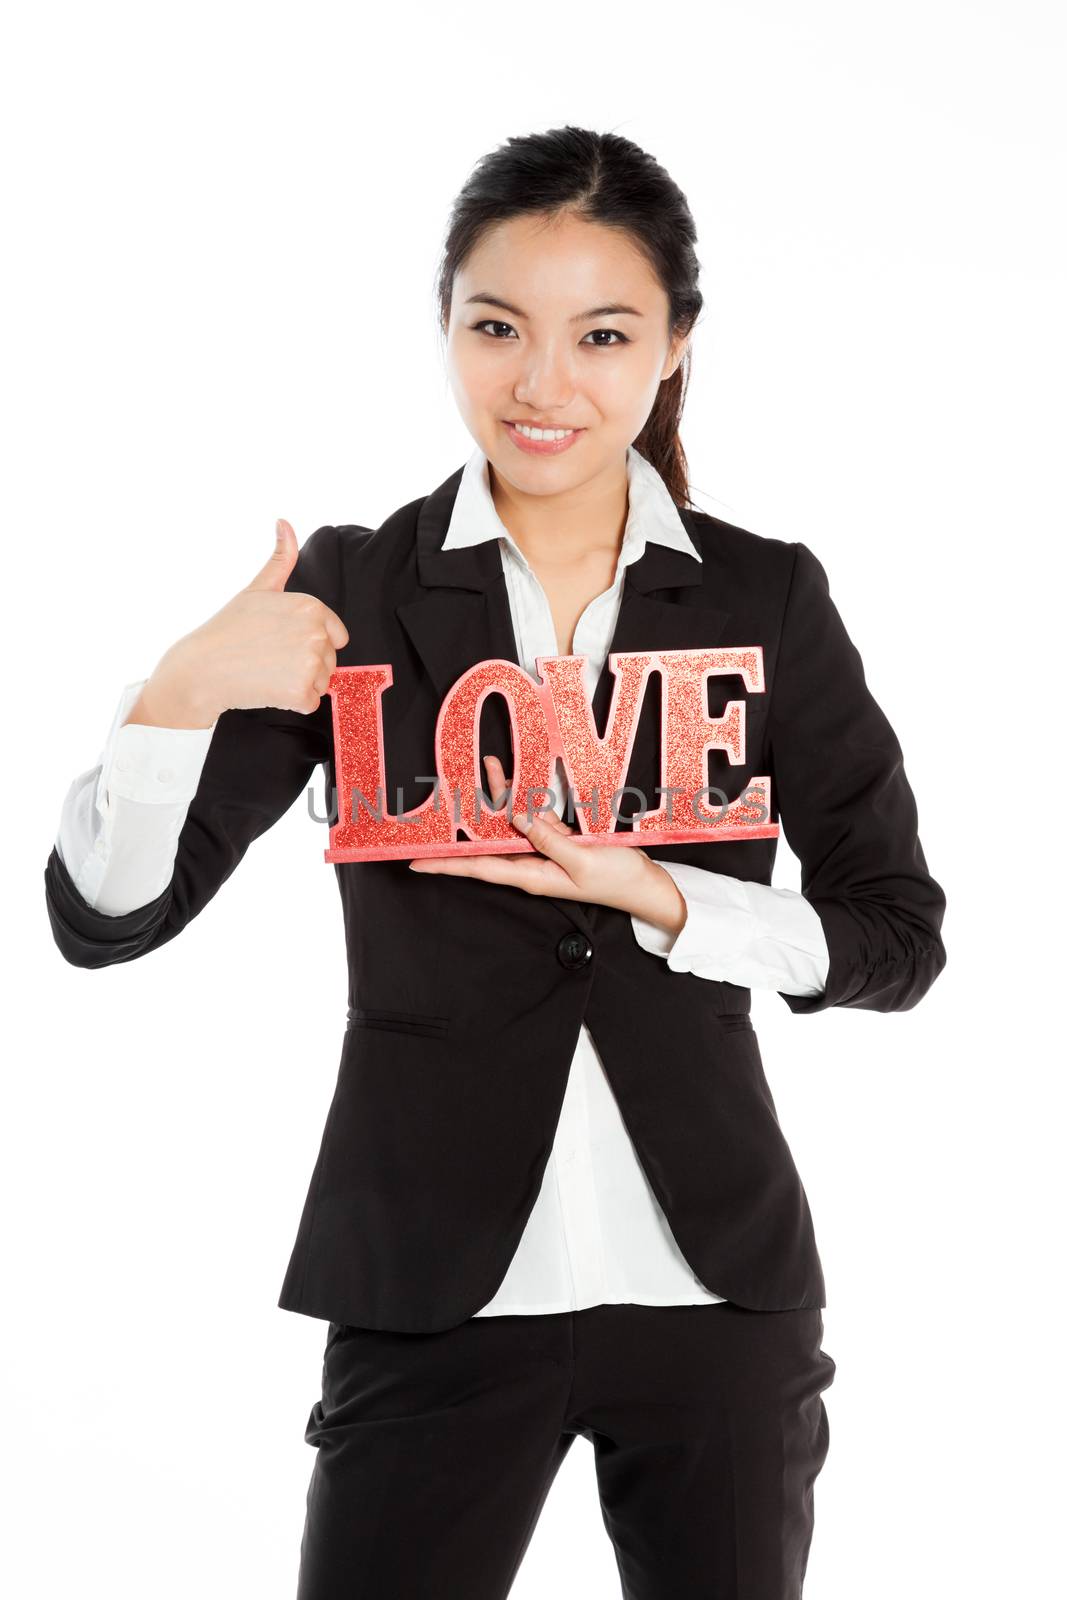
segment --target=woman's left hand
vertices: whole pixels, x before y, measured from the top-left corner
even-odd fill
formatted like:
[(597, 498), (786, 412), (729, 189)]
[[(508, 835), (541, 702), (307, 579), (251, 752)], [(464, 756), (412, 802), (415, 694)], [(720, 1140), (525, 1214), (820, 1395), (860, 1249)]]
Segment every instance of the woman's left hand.
[[(518, 887), (529, 893), (601, 904), (623, 910), (669, 932), (677, 933), (686, 922), (686, 903), (670, 874), (637, 846), (584, 845), (573, 839), (573, 830), (552, 810), (528, 821), (524, 811), (513, 810), (512, 823), (534, 846), (533, 855), (496, 854), (414, 858), (409, 864), (410, 870), (472, 877)], [(485, 756), (490, 792), (495, 805), (502, 801), (507, 790), (502, 767), (495, 756)]]

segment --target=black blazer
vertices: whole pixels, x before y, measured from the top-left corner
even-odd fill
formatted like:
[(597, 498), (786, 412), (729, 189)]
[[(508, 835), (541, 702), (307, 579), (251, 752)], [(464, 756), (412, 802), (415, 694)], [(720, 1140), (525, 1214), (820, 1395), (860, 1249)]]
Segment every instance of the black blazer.
[[(500, 1285), (541, 1185), (582, 1020), (589, 1026), (645, 1173), (685, 1257), (706, 1287), (748, 1309), (824, 1307), (824, 1283), (805, 1192), (779, 1124), (749, 1016), (750, 990), (677, 972), (637, 944), (628, 913), (466, 878), (414, 874), (403, 860), (336, 864), (349, 962), (348, 1015), (333, 1098), (279, 1302), (281, 1308), (364, 1327), (416, 1332), (449, 1329), (482, 1308)], [(767, 692), (747, 696), (747, 763), (734, 767), (713, 751), (708, 778), (734, 800), (754, 775), (771, 777), (771, 809), (802, 864), (802, 891), (821, 916), (830, 954), (827, 989), (817, 997), (781, 996), (795, 1014), (842, 1006), (890, 1012), (915, 1006), (944, 967), (944, 891), (928, 873), (898, 739), (866, 686), (861, 660), (830, 597), (824, 568), (805, 544), (762, 537), (700, 512), (680, 512), (704, 558), (702, 563), (653, 542), (627, 571), (612, 651), (762, 645)], [(392, 663), (394, 682), (383, 694), (387, 797), (409, 811), (430, 794), (436, 716), (443, 696), (465, 669), (490, 656), (518, 660), (498, 545), (440, 549), (463, 470), (376, 528), (322, 526), (307, 539), (286, 588), (316, 594), (343, 617), (351, 637), (338, 665)], [(331, 700), (324, 696), (316, 713), (232, 709), (221, 715), (181, 834), (172, 883), (153, 903), (115, 918), (88, 908), (53, 848), (44, 873), (54, 939), (67, 961), (89, 969), (137, 958), (166, 944), (207, 905), (253, 841), (285, 813), (324, 762), (334, 792)], [(769, 885), (776, 848), (774, 839), (648, 847), (648, 853)], [(658, 695), (643, 704), (626, 781), (658, 803)], [(483, 705), (482, 746), (512, 768), (508, 712), (499, 694)], [(710, 716), (746, 692), (742, 679), (711, 679)], [(603, 732), (614, 680), (606, 661), (592, 707)], [(626, 796), (618, 829), (628, 828), (637, 797)]]

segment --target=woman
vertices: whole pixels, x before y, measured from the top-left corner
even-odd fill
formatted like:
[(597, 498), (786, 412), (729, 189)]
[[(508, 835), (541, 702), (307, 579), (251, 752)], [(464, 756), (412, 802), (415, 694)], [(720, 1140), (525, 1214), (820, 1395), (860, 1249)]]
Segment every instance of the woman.
[[(55, 938), (66, 959), (89, 968), (146, 954), (186, 927), (323, 762), (334, 773), (328, 682), (336, 666), (390, 662), (393, 681), (382, 702), (390, 811), (412, 811), (427, 792), (440, 697), (476, 661), (503, 656), (534, 672), (537, 656), (579, 654), (599, 733), (608, 725), (612, 652), (759, 645), (767, 681), (711, 680), (712, 714), (743, 698), (745, 738), (709, 779), (729, 801), (762, 774), (803, 865), (803, 895), (771, 887), (774, 839), (697, 840), (658, 848), (595, 848), (578, 844), (565, 771), (555, 768), (560, 813), (512, 819), (532, 851), (338, 865), (350, 969), (349, 1015), (333, 1101), (279, 1304), (329, 1321), (321, 1388), (304, 1436), (316, 1447), (300, 1566), (299, 1597), (506, 1596), (556, 1471), (578, 1433), (592, 1442), (603, 1514), (628, 1600), (800, 1596), (813, 1527), (812, 1488), (829, 1446), (823, 1393), (835, 1364), (821, 1348), (823, 1281), (805, 1195), (777, 1120), (748, 1013), (752, 986), (777, 991), (796, 1012), (842, 1004), (885, 1011), (913, 1006), (942, 970), (944, 893), (927, 872), (900, 753), (809, 549), (735, 528), (691, 508), (679, 430), (690, 337), (701, 307), (693, 221), (677, 185), (629, 140), (570, 127), (511, 141), (479, 164), (454, 207), (438, 284), (450, 383), (476, 447), (463, 469), (374, 528), (320, 527), (299, 551), (288, 523), (255, 580), (123, 693), (100, 764), (71, 785), (45, 881)], [(659, 803), (655, 706), (648, 700), (635, 737), (617, 831)], [(512, 762), (509, 718), (496, 695), (485, 703), (479, 743), (494, 804), (505, 803)]]

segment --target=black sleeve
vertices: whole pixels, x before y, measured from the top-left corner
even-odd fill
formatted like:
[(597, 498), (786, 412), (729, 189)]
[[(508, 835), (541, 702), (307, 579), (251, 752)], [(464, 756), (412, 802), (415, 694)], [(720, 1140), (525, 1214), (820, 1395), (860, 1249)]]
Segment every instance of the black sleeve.
[(929, 873), (918, 834), (916, 804), (895, 733), (866, 685), (862, 661), (831, 598), (826, 572), (814, 553), (797, 542), (768, 716), (772, 792), (786, 837), (802, 866), (801, 892), (820, 914), (830, 958), (826, 987), (819, 996), (781, 995), (792, 1011), (803, 1014), (841, 1005), (887, 1012), (910, 1009), (925, 995), (946, 963), (940, 932), (947, 897)]
[[(315, 712), (307, 714), (275, 708), (231, 709), (219, 715), (199, 781), (180, 835), (171, 883), (155, 901), (115, 917), (91, 908), (78, 892), (54, 845), (44, 872), (46, 904), (55, 943), (67, 962), (80, 967), (96, 968), (134, 959), (169, 942), (201, 911), (235, 869), (251, 843), (281, 818), (312, 779), (316, 766), (329, 759), (332, 746), (332, 702), (325, 694)], [(327, 524), (308, 536), (285, 586), (287, 592), (311, 593), (341, 615), (339, 542), (336, 528)]]

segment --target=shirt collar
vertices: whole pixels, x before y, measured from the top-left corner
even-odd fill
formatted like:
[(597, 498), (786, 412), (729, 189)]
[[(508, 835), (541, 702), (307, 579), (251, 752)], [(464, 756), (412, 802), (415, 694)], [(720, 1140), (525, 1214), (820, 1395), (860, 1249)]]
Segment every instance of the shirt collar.
[[(627, 447), (628, 513), (617, 570), (640, 558), (648, 541), (660, 543), (701, 561), (701, 557), (659, 472), (631, 445)], [(487, 457), (480, 447), (476, 447), (465, 464), (441, 550), (454, 549), (478, 544), (492, 538), (503, 539), (523, 567), (528, 567), (525, 557), (499, 517), (491, 494)]]

